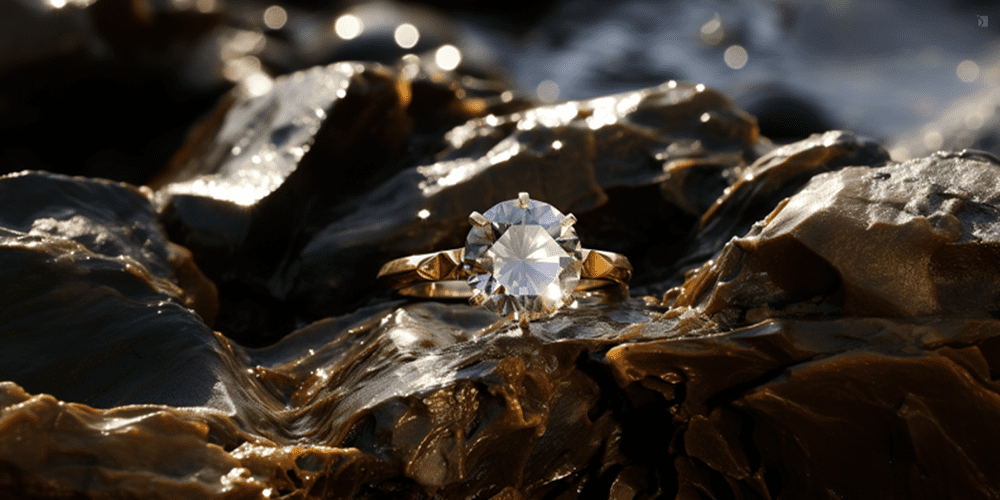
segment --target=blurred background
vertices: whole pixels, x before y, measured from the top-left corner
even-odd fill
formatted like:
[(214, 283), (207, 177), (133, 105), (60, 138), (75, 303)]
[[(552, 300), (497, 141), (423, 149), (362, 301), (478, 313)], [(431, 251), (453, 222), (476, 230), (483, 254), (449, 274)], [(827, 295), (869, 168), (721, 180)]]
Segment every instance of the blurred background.
[(178, 149), (189, 129), (230, 89), (254, 95), (268, 91), (274, 76), (340, 60), (376, 61), (397, 66), (409, 53), (459, 74), (501, 83), (520, 98), (546, 103), (594, 97), (656, 85), (670, 79), (696, 81), (721, 90), (758, 118), (763, 134), (782, 144), (837, 127), (865, 134), (885, 144), (897, 161), (942, 149), (975, 148), (1000, 153), (1000, 7), (993, 2), (957, 1), (918, 6), (901, 0), (768, 1), (677, 1), (516, 0), (498, 4), (443, 0), (407, 3), (384, 0), (362, 2), (219, 0), (0, 0), (0, 173), (37, 169), (143, 183)]

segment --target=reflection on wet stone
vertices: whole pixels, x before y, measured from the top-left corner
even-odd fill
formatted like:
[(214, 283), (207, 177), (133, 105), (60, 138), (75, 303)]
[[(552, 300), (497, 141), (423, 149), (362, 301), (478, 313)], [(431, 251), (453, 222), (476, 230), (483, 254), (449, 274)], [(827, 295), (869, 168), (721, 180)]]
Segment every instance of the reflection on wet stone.
[[(6, 285), (0, 296), (0, 492), (15, 498), (584, 498), (980, 498), (997, 496), (1000, 357), (1000, 161), (986, 151), (942, 152), (894, 163), (879, 143), (847, 131), (828, 131), (778, 148), (760, 134), (756, 121), (719, 91), (698, 84), (670, 81), (643, 90), (541, 106), (511, 92), (501, 78), (445, 69), (426, 52), (387, 63), (336, 63), (281, 75), (255, 90), (242, 85), (223, 97), (146, 187), (32, 171), (0, 177), (0, 272)], [(396, 257), (464, 246), (470, 213), (516, 197), (521, 190), (575, 217), (581, 245), (627, 254), (636, 269), (630, 296), (611, 304), (584, 301), (534, 317), (526, 328), (460, 301), (408, 301), (376, 288), (375, 271)], [(289, 11), (286, 30), (294, 32), (297, 12)]]
[[(491, 114), (456, 127), (447, 133), (448, 147), (436, 155), (437, 161), (404, 170), (349, 206), (354, 210), (316, 233), (302, 251), (296, 292), (321, 307), (352, 300), (372, 289), (370, 278), (383, 262), (401, 256), (463, 245), (469, 213), (514, 197), (524, 190), (564, 211), (572, 211), (579, 218), (579, 231), (586, 235), (585, 246), (627, 254), (634, 265), (648, 267), (647, 260), (664, 260), (659, 247), (676, 245), (676, 234), (688, 228), (665, 232), (656, 230), (657, 224), (674, 224), (682, 203), (707, 208), (715, 197), (684, 186), (706, 182), (721, 191), (732, 171), (753, 161), (771, 145), (759, 136), (752, 117), (735, 107), (724, 95), (700, 85), (668, 81), (659, 87), (586, 101), (563, 103), (500, 116)], [(637, 200), (649, 200), (642, 217), (623, 217), (623, 208)], [(658, 194), (662, 190), (682, 193), (683, 201), (665, 200)], [(679, 173), (701, 168), (700, 177)], [(424, 210), (430, 217), (418, 216)]]
[[(173, 452), (130, 465), (157, 472), (182, 459), (200, 470), (192, 495), (203, 497), (270, 490), (316, 497), (521, 495), (535, 498), (573, 489), (583, 498), (605, 498), (616, 490), (652, 494), (674, 491), (754, 492), (811, 497), (830, 487), (849, 489), (857, 477), (843, 460), (861, 449), (867, 487), (909, 495), (933, 481), (958, 481), (992, 465), (988, 422), (1000, 413), (989, 377), (1000, 360), (995, 304), (1000, 300), (1000, 269), (992, 269), (997, 200), (990, 188), (1000, 175), (1000, 164), (944, 155), (875, 168), (854, 166), (819, 175), (665, 298), (671, 307), (649, 308), (647, 300), (563, 310), (532, 323), (530, 335), (484, 310), (458, 304), (397, 302), (363, 309), (352, 315), (318, 321), (265, 348), (244, 349), (202, 329), (211, 369), (230, 404), (206, 403), (198, 411), (156, 406), (94, 410), (24, 393), (18, 385), (5, 384), (0, 436), (20, 436), (3, 456), (4, 466), (18, 474), (23, 493), (51, 495), (53, 491), (76, 491), (78, 480), (27, 449), (96, 457), (88, 467), (118, 479), (89, 482), (88, 490), (174, 491), (179, 476), (161, 475), (156, 483), (142, 483), (112, 458), (144, 435), (164, 436), (155, 445)], [(930, 479), (898, 484), (888, 479), (914, 465), (935, 463)], [(877, 443), (887, 427), (916, 451), (907, 457)], [(27, 412), (60, 413), (59, 424), (23, 424)], [(95, 373), (110, 395), (129, 387), (123, 380)], [(41, 186), (84, 181), (25, 175)], [(881, 381), (877, 390), (853, 391), (848, 388), (868, 384), (873, 369)], [(142, 255), (129, 240), (104, 250)], [(140, 329), (132, 333), (146, 343), (160, 334)], [(135, 191), (125, 191), (140, 210), (145, 202)], [(29, 386), (33, 379), (23, 372), (9, 377)], [(966, 480), (962, 491), (974, 495), (978, 482)], [(71, 440), (38, 442), (46, 436), (74, 436)], [(835, 227), (841, 239), (831, 240), (823, 228)], [(871, 262), (854, 259), (843, 248), (865, 255)], [(983, 419), (984, 426), (965, 426), (968, 418)], [(899, 253), (885, 253), (887, 237)], [(824, 415), (821, 428), (813, 423), (814, 414)], [(942, 459), (942, 439), (952, 444)], [(85, 395), (63, 392), (71, 400)]]
[(752, 164), (742, 169), (733, 181), (709, 207), (699, 213), (700, 220), (683, 256), (674, 267), (674, 275), (653, 287), (648, 288), (650, 292), (678, 285), (683, 281), (682, 273), (699, 266), (719, 252), (731, 238), (745, 234), (755, 222), (762, 219), (785, 198), (798, 192), (814, 175), (852, 165), (881, 165), (889, 160), (889, 154), (874, 141), (843, 131), (829, 131), (770, 151)]
[(696, 307), (727, 325), (753, 323), (772, 316), (833, 315), (899, 317), (946, 313), (985, 318), (999, 314), (1000, 288), (994, 257), (1000, 245), (1000, 229), (996, 207), (1000, 200), (994, 187), (1000, 180), (1000, 162), (937, 155), (878, 168), (851, 167), (815, 176), (799, 193), (781, 202), (766, 218), (756, 224), (746, 235), (729, 241), (717, 257), (693, 273), (683, 286), (669, 291), (665, 300), (673, 306)]
[[(222, 363), (214, 335), (205, 322), (211, 322), (219, 307), (215, 286), (200, 272), (186, 249), (168, 241), (155, 223), (155, 214), (146, 198), (134, 188), (109, 182), (41, 173), (27, 172), (0, 177), (0, 196), (7, 206), (0, 216), (0, 249), (4, 283), (0, 335), (5, 353), (0, 379), (16, 381), (28, 391), (49, 393), (63, 399), (104, 407), (129, 403), (157, 403), (183, 405), (208, 404)], [(184, 389), (170, 380), (182, 376), (192, 384)], [(158, 360), (150, 367), (147, 359)]]
[[(220, 320), (225, 331), (250, 344), (271, 343), (277, 338), (260, 330), (288, 329), (293, 323), (293, 313), (280, 303), (298, 294), (296, 282), (303, 279), (295, 258), (314, 231), (356, 209), (358, 197), (401, 170), (445, 147), (441, 134), (449, 124), (455, 125), (493, 110), (520, 106), (516, 100), (502, 98), (492, 82), (429, 69), (415, 56), (392, 68), (370, 63), (338, 63), (278, 77), (264, 94), (252, 97), (235, 90), (221, 100), (213, 112), (190, 132), (187, 142), (166, 167), (151, 180), (164, 224), (172, 237), (192, 250), (199, 265), (229, 293), (224, 293)], [(270, 311), (249, 319), (232, 316), (234, 309), (252, 310), (251, 303)], [(337, 186), (331, 192), (320, 186)], [(355, 287), (363, 291), (368, 282)], [(408, 74), (408, 65), (417, 66)]]

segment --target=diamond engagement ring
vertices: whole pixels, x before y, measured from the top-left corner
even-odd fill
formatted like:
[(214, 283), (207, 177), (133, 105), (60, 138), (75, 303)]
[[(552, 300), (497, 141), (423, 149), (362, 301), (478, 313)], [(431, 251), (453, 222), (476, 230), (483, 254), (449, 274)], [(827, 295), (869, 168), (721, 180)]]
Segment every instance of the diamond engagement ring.
[(390, 261), (381, 268), (377, 278), (403, 296), (430, 298), (468, 298), (472, 305), (485, 307), (503, 317), (516, 319), (524, 327), (531, 318), (547, 315), (561, 308), (575, 303), (574, 293), (595, 293), (601, 290), (614, 289), (626, 293), (633, 268), (626, 257), (615, 253), (582, 248), (573, 225), (577, 219), (571, 214), (565, 215), (549, 204), (530, 199), (527, 193), (522, 192), (517, 199), (498, 203), (483, 214), (474, 211), (468, 218), (472, 226), (464, 248), (406, 257)]

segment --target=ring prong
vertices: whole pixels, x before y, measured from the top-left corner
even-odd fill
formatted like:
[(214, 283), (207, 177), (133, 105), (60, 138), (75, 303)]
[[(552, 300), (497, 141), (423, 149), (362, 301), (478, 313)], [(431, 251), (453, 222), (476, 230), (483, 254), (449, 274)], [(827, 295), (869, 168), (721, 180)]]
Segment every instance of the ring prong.
[(482, 227), (486, 226), (490, 223), (483, 215), (476, 211), (473, 211), (469, 217), (469, 222), (474, 226), (478, 227)]
[(573, 225), (577, 222), (577, 218), (571, 213), (566, 215), (561, 223), (562, 227), (569, 227)]
[(518, 204), (521, 209), (528, 209), (530, 202), (529, 194), (526, 192), (520, 192), (518, 195)]

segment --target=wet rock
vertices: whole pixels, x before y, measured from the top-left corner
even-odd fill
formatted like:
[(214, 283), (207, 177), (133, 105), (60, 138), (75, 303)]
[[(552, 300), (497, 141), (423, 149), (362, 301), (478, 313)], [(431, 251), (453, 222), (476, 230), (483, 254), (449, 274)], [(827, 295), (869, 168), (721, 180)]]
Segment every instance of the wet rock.
[[(189, 252), (168, 241), (155, 222), (155, 213), (144, 195), (134, 188), (105, 181), (66, 177), (53, 174), (28, 172), (0, 177), (0, 196), (6, 203), (0, 217), (0, 271), (7, 286), (0, 294), (4, 307), (0, 313), (0, 336), (5, 350), (0, 379), (14, 381), (31, 392), (45, 392), (63, 399), (103, 407), (130, 403), (211, 404), (210, 399), (224, 395), (213, 389), (222, 368), (218, 341), (204, 321), (211, 321), (218, 308), (216, 289), (191, 261)], [(173, 377), (185, 378), (191, 385), (177, 386)]]
[[(307, 497), (363, 498), (380, 495), (411, 495), (417, 498), (490, 495), (505, 491), (534, 497), (581, 488), (587, 496), (602, 497), (620, 469), (604, 462), (607, 457), (625, 460), (613, 443), (621, 430), (600, 387), (611, 379), (604, 369), (588, 359), (588, 350), (610, 346), (622, 334), (617, 325), (627, 318), (637, 326), (652, 319), (639, 302), (621, 312), (598, 309), (566, 313), (532, 327), (537, 336), (524, 336), (515, 325), (498, 324), (494, 315), (477, 309), (429, 303), (367, 311), (341, 320), (325, 320), (295, 333), (273, 346), (233, 357), (273, 388), (271, 395), (286, 398), (288, 412), (271, 406), (269, 418), (257, 421), (196, 410), (151, 407), (94, 411), (80, 405), (59, 405), (49, 396), (30, 397), (9, 383), (0, 407), (11, 407), (0, 420), (5, 436), (19, 435), (49, 454), (3, 455), (0, 460), (31, 488), (43, 472), (54, 474), (64, 491), (80, 492), (82, 478), (97, 473), (101, 479), (83, 489), (92, 495), (117, 486), (136, 492), (193, 490), (194, 494), (208, 496), (265, 486), (283, 494), (293, 493)], [(110, 475), (128, 462), (135, 472), (170, 467), (183, 458), (191, 461), (175, 474), (158, 475), (155, 484), (138, 484), (132, 472)], [(51, 457), (73, 452), (96, 457), (79, 472), (63, 471)], [(142, 435), (157, 453), (132, 462), (122, 456), (122, 448), (135, 442)], [(574, 335), (572, 324), (581, 320), (594, 326), (582, 336)], [(198, 471), (193, 484), (181, 485), (176, 478)], [(113, 424), (127, 416), (133, 418), (129, 430)], [(231, 391), (248, 382), (228, 379), (224, 382)], [(581, 363), (596, 372), (576, 369)], [(33, 411), (40, 417), (25, 419)]]
[[(293, 329), (294, 309), (283, 302), (294, 283), (287, 276), (296, 272), (292, 260), (315, 229), (344, 214), (343, 204), (358, 197), (398, 171), (443, 148), (443, 130), (493, 110), (519, 106), (520, 101), (487, 81), (442, 71), (411, 55), (393, 69), (375, 64), (343, 63), (314, 68), (276, 79), (265, 93), (253, 97), (238, 88), (221, 101), (214, 112), (192, 131), (186, 144), (149, 184), (157, 190), (156, 200), (171, 237), (192, 250), (199, 265), (224, 288), (221, 328), (248, 345), (262, 345)], [(261, 311), (257, 317), (245, 318), (245, 311)]]
[(424, 140), (434, 141), (436, 147), (415, 148), (424, 155), (415, 159), (422, 161), (446, 148), (449, 144), (443, 137), (447, 131), (472, 119), (488, 115), (506, 115), (536, 107), (537, 103), (510, 90), (511, 83), (501, 75), (495, 74), (473, 75), (461, 68), (451, 71), (443, 71), (429, 54), (421, 57), (410, 54), (399, 59), (397, 68), (402, 77), (409, 81), (412, 95), (407, 111), (414, 121), (414, 134), (429, 136)]
[[(941, 483), (967, 497), (987, 496), (1000, 487), (985, 471), (996, 468), (990, 422), (1000, 414), (994, 379), (1000, 371), (1000, 323), (987, 308), (997, 302), (999, 274), (980, 253), (996, 245), (994, 185), (1000, 164), (953, 154), (876, 168), (852, 166), (821, 174), (741, 239), (758, 242), (726, 245), (717, 262), (726, 263), (737, 249), (749, 254), (728, 268), (754, 277), (701, 285), (712, 264), (695, 273), (670, 309), (636, 298), (615, 305), (583, 304), (531, 322), (527, 331), (465, 304), (390, 302), (310, 324), (268, 347), (247, 350), (188, 322), (197, 318), (171, 306), (171, 287), (144, 275), (143, 268), (169, 269), (164, 253), (140, 242), (157, 240), (150, 208), (141, 193), (116, 184), (38, 174), (3, 179), (19, 207), (42, 206), (4, 216), (59, 231), (11, 229), (3, 255), (29, 255), (29, 264), (13, 262), (2, 269), (33, 269), (33, 274), (15, 276), (14, 309), (5, 313), (3, 335), (39, 369), (1, 376), (39, 387), (37, 372), (104, 383), (91, 397), (63, 378), (46, 386), (97, 404), (130, 390), (130, 401), (199, 405), (189, 409), (148, 405), (98, 410), (0, 383), (0, 483), (15, 494), (100, 496), (109, 491), (208, 498), (270, 493), (308, 498), (437, 497), (537, 498), (558, 495), (587, 498), (633, 495), (788, 498), (875, 491), (885, 497), (910, 497)], [(907, 255), (925, 251), (940, 308), (899, 313), (905, 302), (883, 290), (920, 285), (919, 268), (902, 261), (894, 246)], [(811, 225), (817, 217), (869, 259), (883, 258), (879, 279), (864, 283), (831, 247), (815, 246), (821, 227)], [(758, 297), (764, 304), (744, 314), (744, 323), (728, 322), (735, 314), (713, 310), (720, 297)], [(100, 341), (106, 338), (126, 339), (130, 354), (154, 345), (157, 362), (128, 365), (130, 357)], [(798, 302), (782, 309), (767, 295), (769, 286), (799, 294)], [(839, 292), (804, 293), (794, 283), (844, 284)], [(713, 299), (682, 305), (683, 293), (700, 287)], [(36, 339), (57, 337), (76, 365)], [(116, 216), (129, 213), (147, 224), (127, 231)], [(87, 217), (73, 227), (106, 227), (73, 232), (59, 215)], [(865, 309), (857, 304), (862, 284), (867, 287)], [(44, 186), (62, 186), (58, 196), (44, 193)], [(891, 299), (903, 305), (881, 309)]]
[[(994, 468), (992, 421), (1000, 411), (992, 376), (998, 372), (1000, 324), (996, 319), (932, 318), (919, 321), (867, 318), (770, 320), (722, 334), (701, 316), (680, 309), (658, 314), (636, 299), (615, 307), (600, 306), (566, 310), (532, 323), (528, 333), (470, 306), (428, 303), (384, 306), (313, 324), (266, 348), (232, 353), (234, 362), (255, 372), (271, 397), (287, 402), (256, 421), (193, 409), (138, 407), (96, 411), (80, 405), (59, 405), (48, 396), (31, 397), (9, 383), (0, 388), (0, 437), (23, 436), (0, 459), (22, 489), (35, 488), (48, 473), (65, 493), (96, 494), (116, 486), (138, 494), (182, 492), (209, 497), (263, 489), (310, 498), (369, 498), (388, 495), (418, 498), (538, 498), (567, 493), (576, 498), (604, 498), (627, 493), (673, 496), (698, 492), (714, 497), (811, 498), (825, 491), (875, 491), (887, 496), (911, 496), (936, 484), (951, 484), (972, 497), (999, 487), (984, 471)], [(140, 438), (159, 453), (128, 460), (122, 450)], [(56, 457), (71, 451), (94, 459), (67, 471)], [(230, 391), (248, 382), (226, 379)], [(156, 482), (135, 480), (146, 470)]]
[[(754, 120), (719, 91), (679, 82), (598, 99), (535, 107), (492, 72), (442, 71), (428, 54), (403, 57), (393, 67), (352, 63), (317, 68), (273, 80), (267, 72), (306, 63), (281, 43), (309, 31), (294, 13), (287, 28), (260, 31), (262, 5), (248, 6), (240, 25), (215, 29), (204, 39), (209, 71), (184, 55), (190, 46), (165, 44), (161, 11), (174, 9), (206, 21), (185, 2), (100, 2), (79, 10), (71, 0), (67, 10), (93, 20), (117, 61), (132, 61), (103, 75), (117, 80), (141, 65), (147, 77), (188, 60), (186, 73), (241, 82), (200, 125), (148, 191), (116, 183), (32, 172), (0, 178), (0, 354), (0, 497), (349, 498), (991, 498), (999, 496), (996, 419), (1000, 414), (1000, 230), (998, 226), (1000, 162), (987, 152), (963, 151), (890, 164), (881, 146), (848, 132), (828, 132), (773, 151)], [(393, 257), (461, 246), (469, 214), (524, 191), (576, 214), (584, 246), (627, 253), (636, 267), (631, 295), (611, 304), (585, 301), (519, 327), (460, 302), (396, 300), (374, 286), (377, 267)], [(809, 44), (829, 30), (808, 31), (834, 14), (779, 5), (746, 13), (741, 6), (719, 6), (720, 14), (656, 16), (656, 5), (625, 3), (570, 34), (561, 59), (582, 46), (643, 45), (643, 50), (588, 58), (597, 77), (575, 79), (586, 86), (654, 81), (692, 69), (661, 29), (676, 24), (707, 45), (695, 53), (724, 71), (723, 81), (752, 89), (721, 63), (724, 45), (746, 45), (752, 68), (784, 68), (790, 59), (773, 30), (798, 31)], [(778, 73), (785, 81), (863, 90), (828, 72)], [(874, 92), (822, 104), (844, 116), (880, 97)], [(24, 95), (33, 87), (27, 78), (13, 94), (0, 81), (0, 117)], [(135, 100), (136, 118), (118, 124), (133, 129), (164, 110)], [(90, 146), (96, 132), (71, 121), (56, 137), (77, 131)], [(815, 109), (793, 115), (769, 105), (771, 117), (817, 119)], [(17, 146), (4, 149), (5, 165), (22, 166)], [(138, 80), (109, 85), (90, 83), (110, 96)], [(33, 133), (51, 149), (53, 131), (42, 124)], [(390, 38), (373, 30), (356, 45)], [(88, 92), (67, 92), (67, 99), (87, 102)], [(621, 31), (620, 19), (639, 19), (633, 29)], [(227, 16), (248, 4), (226, 2)], [(835, 34), (854, 43), (854, 32), (844, 28)], [(565, 65), (547, 68), (573, 80)]]
[[(0, 198), (4, 199), (7, 208), (0, 214), (0, 225), (12, 236), (22, 235), (44, 246), (44, 242), (61, 240), (71, 247), (74, 242), (83, 254), (118, 260), (126, 267), (135, 268), (138, 275), (146, 278), (159, 292), (167, 294), (176, 302), (196, 311), (205, 323), (211, 324), (218, 310), (218, 299), (214, 284), (205, 277), (191, 260), (191, 255), (185, 248), (169, 241), (156, 222), (156, 216), (147, 198), (148, 193), (126, 184), (46, 173), (27, 171), (0, 177)], [(70, 255), (70, 263), (77, 257)]]
[(219, 498), (225, 493), (244, 496), (260, 495), (266, 485), (247, 481), (250, 471), (222, 447), (211, 443), (209, 423), (225, 422), (206, 412), (142, 405), (99, 410), (82, 404), (66, 403), (46, 394), (30, 395), (11, 381), (0, 382), (0, 480), (7, 498), (55, 498), (73, 496), (80, 498), (111, 498), (129, 494), (146, 497), (177, 498)]
[(735, 238), (716, 257), (694, 272), (683, 285), (665, 294), (665, 302), (676, 307), (695, 307), (726, 325), (750, 324), (768, 317), (805, 314), (894, 317), (948, 314), (978, 317), (997, 317), (1000, 300), (1000, 270), (995, 265), (1000, 247), (996, 186), (1000, 178), (1000, 163), (989, 157), (942, 154), (878, 168), (850, 167), (814, 177), (800, 192), (782, 203), (743, 237)]
[(889, 160), (889, 155), (880, 145), (869, 139), (845, 131), (831, 131), (823, 134), (816, 134), (807, 139), (772, 150), (747, 167), (740, 170), (738, 176), (706, 210), (701, 211), (700, 221), (683, 256), (674, 267), (662, 270), (668, 278), (644, 289), (646, 293), (660, 293), (683, 282), (683, 274), (699, 266), (717, 254), (729, 240), (746, 234), (754, 223), (762, 219), (784, 199), (795, 194), (817, 174), (853, 165), (881, 165)]
[[(514, 197), (521, 190), (579, 217), (578, 231), (585, 246), (625, 253), (640, 270), (671, 260), (670, 250), (694, 220), (682, 211), (708, 209), (715, 197), (705, 185), (721, 193), (733, 168), (750, 163), (771, 145), (759, 137), (753, 120), (716, 91), (700, 85), (669, 82), (658, 87), (597, 99), (541, 107), (504, 116), (491, 115), (468, 122), (448, 132), (449, 147), (438, 154), (436, 162), (406, 169), (364, 197), (344, 206), (344, 215), (317, 232), (303, 250), (295, 270), (296, 292), (320, 311), (352, 303), (372, 291), (372, 277), (383, 263), (395, 257), (464, 245), (468, 213)], [(671, 224), (681, 226), (676, 230), (661, 230)]]
[[(388, 71), (358, 64), (340, 63), (293, 74), (276, 80), (265, 94), (253, 97), (231, 93), (197, 129), (163, 172), (151, 181), (166, 222), (175, 239), (192, 248), (198, 260), (217, 275), (237, 266), (229, 260), (250, 247), (269, 247), (275, 255), (254, 257), (264, 269), (275, 266), (286, 249), (279, 245), (261, 245), (261, 239), (292, 240), (306, 210), (324, 193), (314, 187), (337, 183), (339, 194), (355, 190), (394, 153), (404, 146), (411, 126), (403, 111), (405, 96)], [(215, 214), (224, 214), (217, 221), (209, 220)]]
[[(333, 331), (335, 324), (317, 325), (290, 337), (323, 336), (326, 340), (312, 356), (270, 367), (300, 382), (288, 399), (302, 410), (312, 439), (353, 447), (379, 460), (382, 477), (364, 488), (373, 491), (447, 496), (492, 495), (509, 486), (534, 496), (575, 483), (572, 478), (600, 456), (600, 449), (617, 427), (606, 408), (600, 407), (601, 391), (594, 379), (574, 367), (585, 352), (587, 340), (568, 338), (569, 315), (532, 328), (539, 336), (522, 336), (515, 326), (512, 331), (487, 312), (465, 306), (422, 304), (391, 310), (355, 328)], [(594, 310), (574, 317), (594, 322), (591, 341), (618, 335)], [(575, 435), (573, 446), (565, 447), (569, 435)]]
[[(252, 98), (233, 91), (198, 129), (193, 130), (188, 142), (150, 185), (158, 189), (156, 200), (171, 238), (193, 250), (197, 262), (224, 287), (232, 288), (233, 293), (223, 295), (236, 303), (284, 296), (287, 285), (275, 277), (276, 271), (287, 264), (288, 253), (294, 250), (311, 213), (367, 186), (386, 174), (387, 161), (406, 146), (412, 124), (404, 111), (409, 89), (385, 68), (340, 63), (278, 78), (268, 92)], [(274, 302), (272, 314), (263, 321), (251, 319), (243, 332), (257, 330), (243, 340), (251, 344), (269, 336), (257, 329), (263, 324), (266, 330), (290, 330), (289, 316)], [(234, 322), (247, 320), (233, 317), (227, 303), (223, 303), (223, 323), (228, 331), (241, 331)]]
[[(997, 360), (990, 350), (1000, 331), (997, 320), (933, 319), (919, 322), (876, 319), (780, 319), (737, 329), (726, 335), (629, 343), (612, 348), (606, 355), (619, 384), (643, 389), (654, 402), (658, 386), (670, 387), (666, 394), (681, 393), (685, 397), (667, 405), (646, 404), (650, 420), (673, 426), (673, 440), (655, 447), (648, 443), (648, 455), (667, 449), (666, 466), (658, 470), (668, 485), (676, 481), (678, 494), (699, 492), (712, 497), (807, 498), (833, 494), (844, 497), (913, 497), (942, 484), (952, 485), (971, 497), (989, 497), (999, 485), (981, 472), (996, 465), (988, 444), (994, 431), (962, 423), (992, 418), (1000, 409), (990, 374), (995, 371)], [(648, 440), (647, 429), (636, 430), (635, 440)]]

